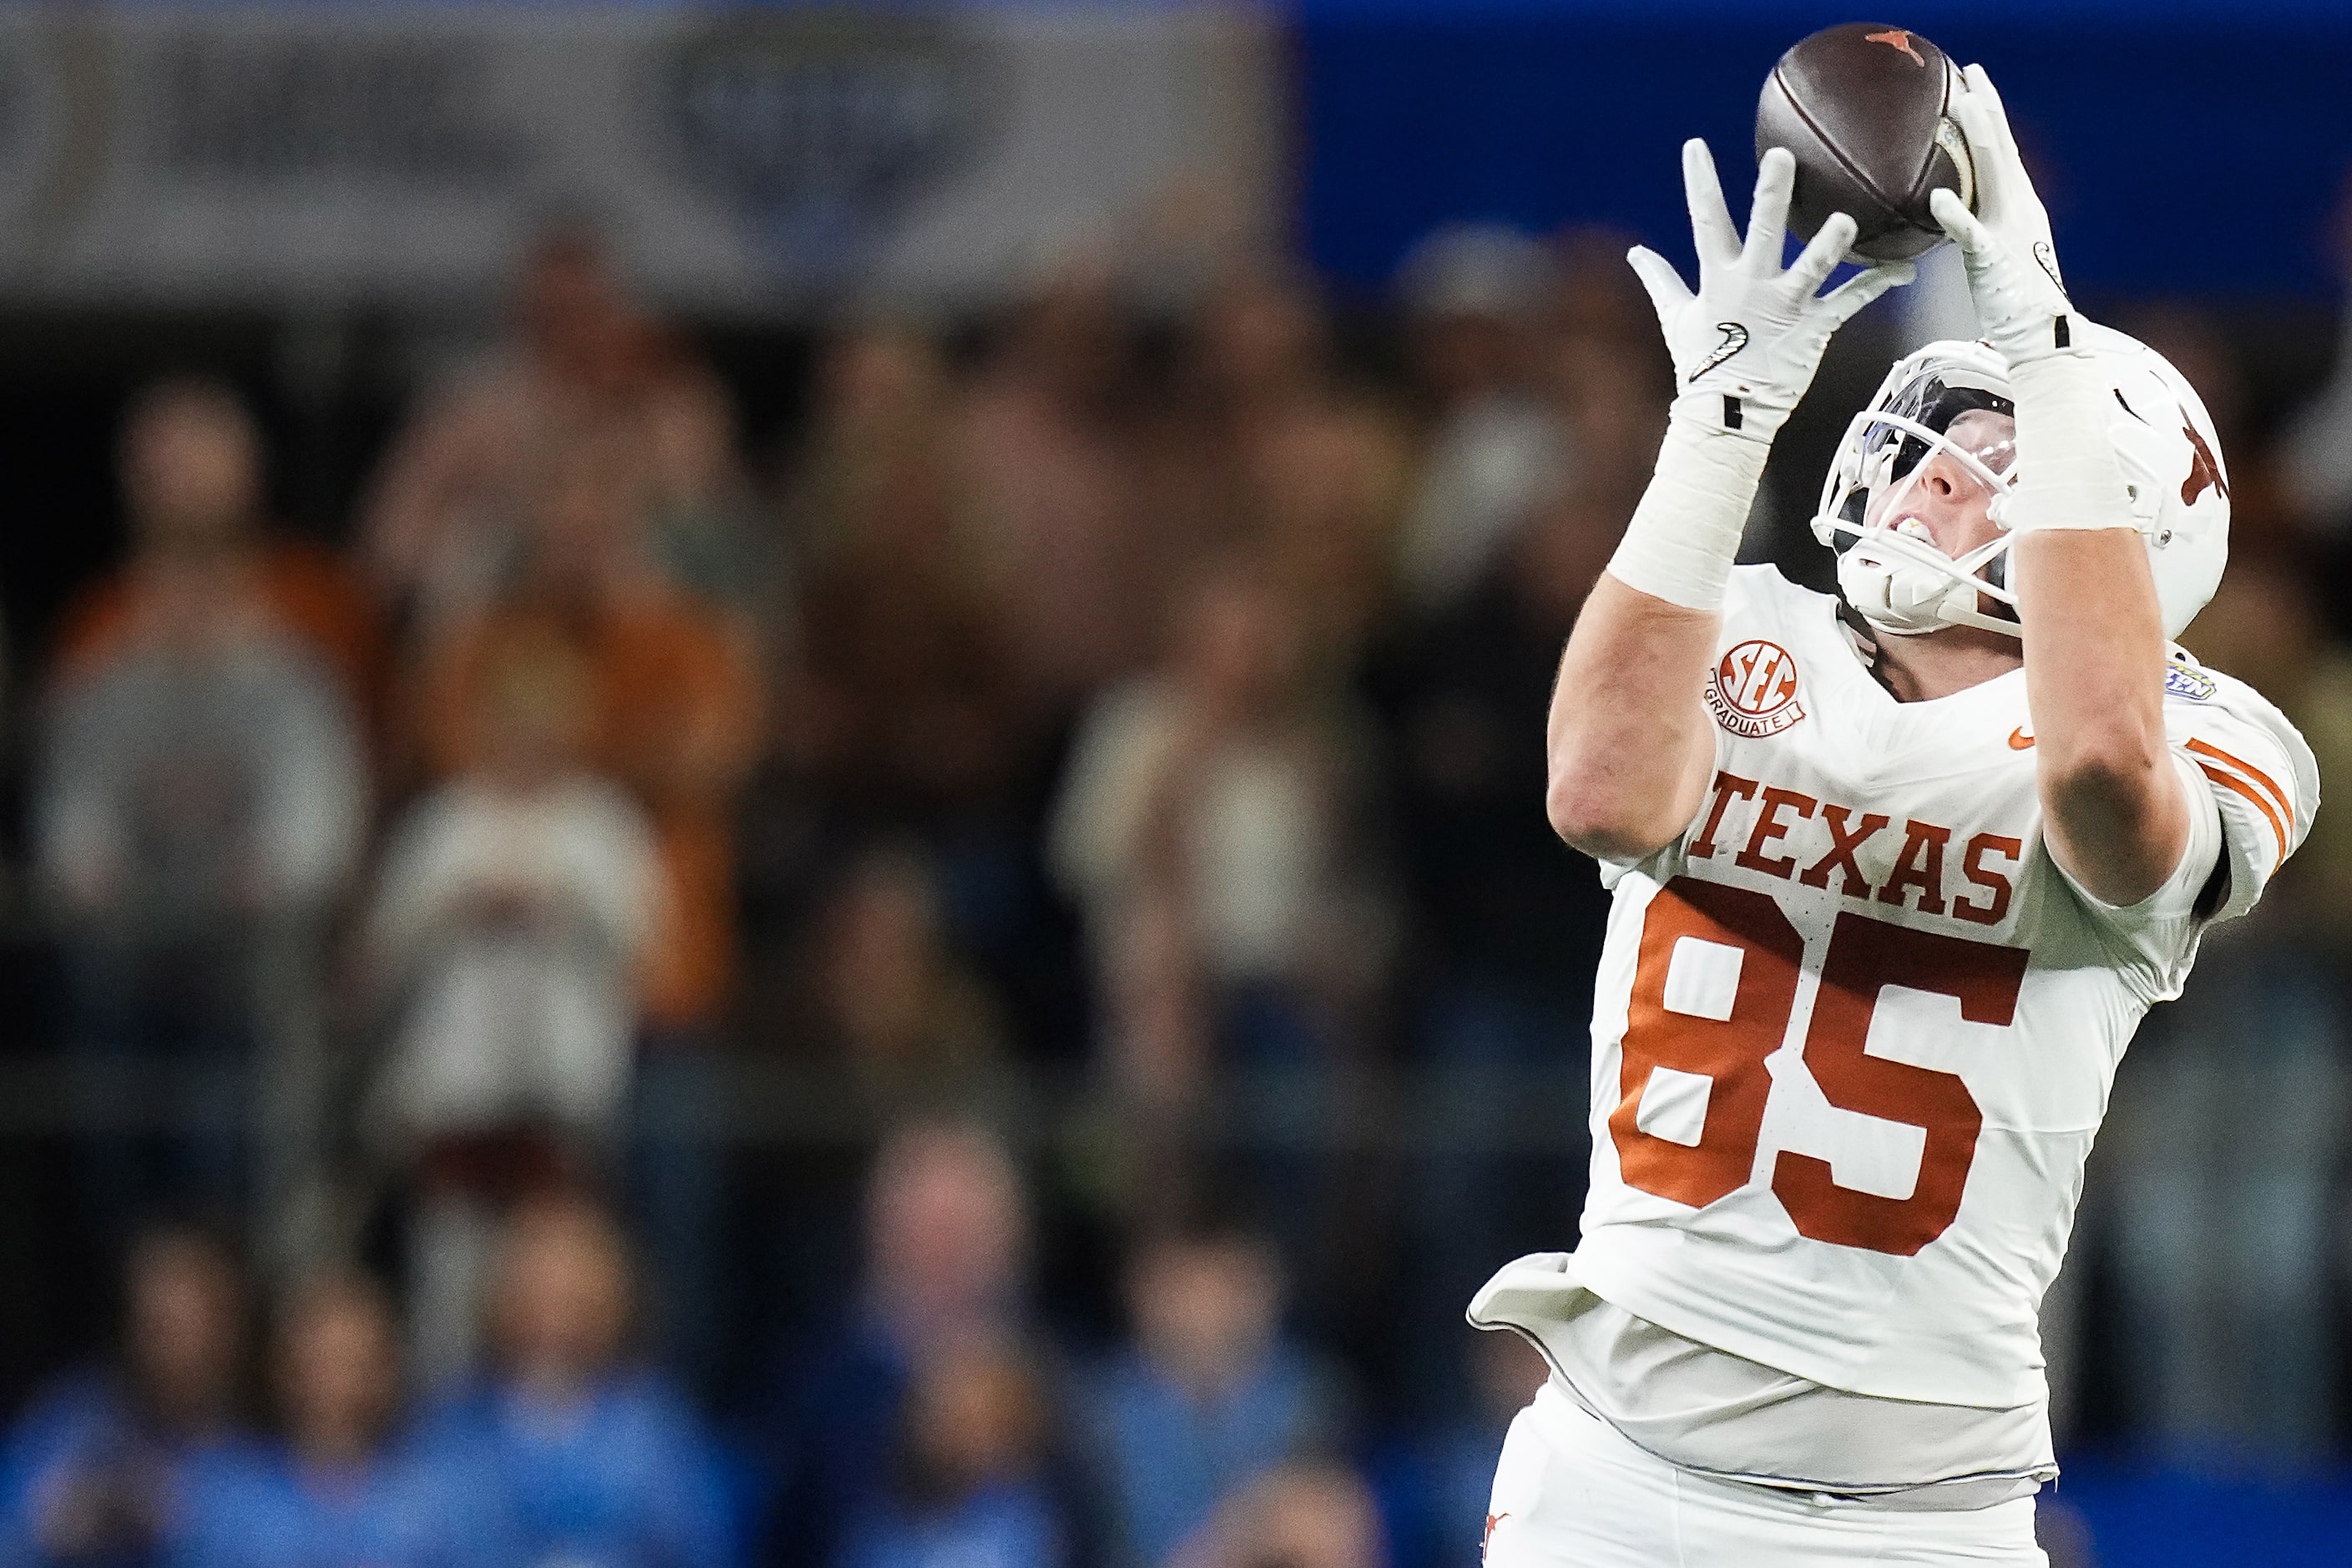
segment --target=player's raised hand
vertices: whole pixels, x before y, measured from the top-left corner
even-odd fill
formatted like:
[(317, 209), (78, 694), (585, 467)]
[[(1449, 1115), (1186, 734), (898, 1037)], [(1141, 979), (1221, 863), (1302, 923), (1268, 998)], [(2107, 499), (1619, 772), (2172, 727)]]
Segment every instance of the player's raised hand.
[(1681, 391), (1722, 400), (1702, 411), (1709, 423), (1768, 442), (1811, 384), (1831, 335), (1865, 305), (1914, 275), (1910, 262), (1885, 264), (1864, 271), (1824, 296), (1818, 291), (1854, 238), (1856, 225), (1846, 214), (1832, 215), (1791, 266), (1781, 265), (1795, 164), (1786, 149), (1771, 149), (1761, 161), (1746, 237), (1736, 229), (1711, 156), (1704, 142), (1695, 138), (1683, 145), (1683, 168), (1699, 268), (1699, 286), (1695, 293), (1669, 262), (1647, 247), (1636, 247), (1627, 254), (1657, 310)]
[(1967, 142), (1975, 174), (1975, 211), (1947, 188), (1934, 192), (1930, 205), (1934, 216), (1962, 250), (1980, 324), (1989, 339), (2013, 364), (2072, 347), (2071, 308), (2055, 256), (2049, 216), (2024, 167), (2000, 100), (1982, 65), (1969, 65), (1947, 110)]

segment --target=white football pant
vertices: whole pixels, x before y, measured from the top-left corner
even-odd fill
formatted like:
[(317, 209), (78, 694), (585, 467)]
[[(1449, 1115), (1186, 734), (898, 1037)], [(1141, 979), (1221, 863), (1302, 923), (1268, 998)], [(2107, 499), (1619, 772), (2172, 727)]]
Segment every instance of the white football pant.
[(1632, 1444), (1553, 1384), (1514, 1419), (1500, 1459), (1488, 1511), (1486, 1568), (1819, 1568), (1824, 1564), (1957, 1565), (1999, 1564), (2008, 1568), (2049, 1568), (2034, 1540), (2034, 1500), (2028, 1496), (1977, 1510), (1914, 1511), (1816, 1500), (1805, 1494), (1711, 1479), (1679, 1469)]

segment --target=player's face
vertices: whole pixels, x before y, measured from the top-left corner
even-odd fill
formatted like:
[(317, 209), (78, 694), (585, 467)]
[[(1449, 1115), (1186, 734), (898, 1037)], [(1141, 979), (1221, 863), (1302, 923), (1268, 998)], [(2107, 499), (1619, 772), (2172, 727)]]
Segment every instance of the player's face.
[[(1990, 542), (2000, 533), (1989, 512), (1997, 491), (1964, 461), (1940, 447), (1927, 455), (1909, 474), (1874, 494), (1865, 520), (1928, 541), (1955, 560)], [(1956, 416), (1945, 433), (1948, 440), (1996, 475), (2006, 475), (2014, 459), (2014, 419), (2007, 414), (1970, 409)]]

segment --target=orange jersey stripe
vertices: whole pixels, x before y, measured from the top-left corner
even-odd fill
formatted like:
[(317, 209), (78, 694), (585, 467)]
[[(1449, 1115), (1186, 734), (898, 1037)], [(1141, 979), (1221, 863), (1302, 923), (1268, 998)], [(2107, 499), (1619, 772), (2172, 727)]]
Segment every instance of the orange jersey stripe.
[(2284, 861), (2287, 852), (2287, 834), (2277, 812), (2264, 795), (2236, 776), (2209, 764), (2200, 763), (2200, 770), (2212, 781), (2238, 794), (2253, 804), (2268, 821), (2278, 841), (2280, 859)]
[(2269, 790), (2274, 803), (2289, 826), (2295, 821), (2290, 796), (2271, 777), (2244, 761), (2199, 739), (2191, 738), (2186, 743), (2189, 750), (2213, 758), (2236, 768)]

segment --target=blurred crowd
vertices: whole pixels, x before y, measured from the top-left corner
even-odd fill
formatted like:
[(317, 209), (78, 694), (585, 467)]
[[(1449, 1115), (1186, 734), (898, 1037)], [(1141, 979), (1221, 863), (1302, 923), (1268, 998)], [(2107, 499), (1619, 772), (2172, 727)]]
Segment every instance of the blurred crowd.
[[(592, 232), (551, 231), (523, 263), (505, 337), (454, 379), (421, 388), (336, 539), (295, 534), (269, 515), (271, 451), (237, 387), (173, 376), (129, 401), (118, 444), (129, 552), (62, 617), (27, 682), (26, 888), (55, 952), (58, 1051), (74, 1108), (74, 1221), (124, 1268), (114, 1347), (33, 1397), (0, 1459), (0, 1561), (259, 1565), (806, 1563), (838, 1568), (1447, 1568), (1474, 1562), (1501, 1428), (1543, 1374), (1531, 1351), (1462, 1325), (1469, 1290), (1510, 1255), (1572, 1245), (1583, 1179), (1587, 1009), (1606, 898), (1544, 821), (1542, 716), (1559, 647), (1645, 479), (1671, 389), (1648, 310), (1612, 237), (1466, 226), (1429, 236), (1381, 300), (1339, 309), (1281, 258), (1067, 255), (986, 321), (854, 314), (823, 335), (797, 418), (751, 432), (695, 334), (643, 306)], [(2346, 1235), (2340, 1224), (2352, 836), (2327, 815), (2256, 919), (2210, 942), (2189, 997), (2154, 1020), (2126, 1068), (2050, 1336), (2062, 1403), (2146, 1441), (2322, 1456), (2338, 1440)], [(2334, 585), (2352, 579), (2352, 371), (2295, 409), (2268, 406), (2216, 318), (2180, 307), (2120, 316), (2200, 386), (2221, 429), (2236, 511), (2231, 574), (2188, 641), (2285, 706), (2332, 769), (2352, 763), (2352, 660)], [(1826, 579), (1803, 525), (1826, 450), (1799, 425), (1750, 528), (1749, 554)], [(1843, 418), (1920, 325), (1890, 309), (1857, 324), (1819, 395)]]

